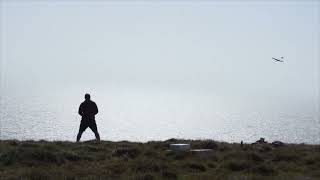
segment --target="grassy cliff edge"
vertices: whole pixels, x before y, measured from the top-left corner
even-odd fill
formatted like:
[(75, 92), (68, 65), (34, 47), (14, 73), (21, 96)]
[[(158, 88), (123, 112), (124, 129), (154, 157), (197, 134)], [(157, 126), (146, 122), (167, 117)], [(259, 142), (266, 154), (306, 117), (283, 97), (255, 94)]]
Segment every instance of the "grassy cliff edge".
[[(124, 141), (118, 142), (102, 141), (100, 142), (90, 141), (78, 143), (63, 141), (32, 141), (0, 140), (0, 179), (141, 179), (145, 180), (162, 179), (230, 179), (234, 180), (261, 179), (320, 179), (320, 145), (292, 144), (286, 144), (280, 147), (276, 147), (270, 144), (245, 144), (218, 142), (211, 140), (181, 140), (172, 139), (165, 141), (153, 141), (144, 143), (130, 142)], [(209, 148), (214, 150), (204, 158), (190, 152), (182, 152), (168, 151), (169, 143), (183, 142), (190, 143), (192, 148)]]

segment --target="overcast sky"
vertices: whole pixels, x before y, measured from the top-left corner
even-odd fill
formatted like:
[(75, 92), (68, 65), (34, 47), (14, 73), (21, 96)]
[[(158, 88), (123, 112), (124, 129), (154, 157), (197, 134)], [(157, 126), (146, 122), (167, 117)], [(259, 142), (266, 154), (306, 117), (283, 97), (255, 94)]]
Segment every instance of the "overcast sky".
[[(1, 9), (0, 25), (1, 57), (1, 91), (5, 92), (22, 91), (28, 93), (38, 90), (42, 91), (70, 87), (74, 88), (85, 87), (159, 89), (170, 89), (180, 91), (191, 91), (239, 96), (252, 95), (284, 95), (312, 98), (316, 98), (319, 90), (319, 15), (320, 5), (319, 1), (249, 1), (245, 2), (237, 1), (226, 3), (219, 1), (212, 3), (208, 2), (184, 1), (167, 2), (125, 1), (118, 2), (114, 1), (63, 1), (14, 1), (2, 0), (0, 5)], [(272, 57), (279, 58), (283, 56), (285, 63), (273, 62)]]

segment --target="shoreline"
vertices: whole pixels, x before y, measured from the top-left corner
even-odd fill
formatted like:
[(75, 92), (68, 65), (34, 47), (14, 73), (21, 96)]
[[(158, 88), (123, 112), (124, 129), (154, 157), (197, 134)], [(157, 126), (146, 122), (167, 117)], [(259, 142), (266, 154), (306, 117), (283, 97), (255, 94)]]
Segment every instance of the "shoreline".
[[(221, 143), (238, 144), (242, 143), (240, 142), (242, 141), (228, 141), (220, 140), (205, 138), (185, 139), (175, 138), (169, 138), (171, 139), (159, 140), (151, 140), (141, 141), (127, 140), (125, 139), (121, 140), (101, 139), (102, 142), (110, 142), (117, 143), (121, 142), (138, 143), (158, 142), (164, 142), (168, 141), (172, 139), (174, 140), (189, 141), (213, 141)], [(0, 142), (3, 141), (9, 141), (28, 142), (61, 142), (76, 143), (76, 140), (71, 140), (47, 139), (17, 139), (13, 138), (1, 139), (0, 137)], [(320, 143), (297, 142), (288, 142), (280, 140), (268, 141), (268, 139), (267, 139), (266, 143), (271, 143), (275, 141), (280, 141), (284, 143), (284, 144), (299, 145), (320, 145)], [(255, 141), (243, 141), (244, 144), (251, 144), (257, 142)], [(80, 140), (80, 142), (88, 142), (95, 141), (95, 139), (91, 139), (87, 140)]]

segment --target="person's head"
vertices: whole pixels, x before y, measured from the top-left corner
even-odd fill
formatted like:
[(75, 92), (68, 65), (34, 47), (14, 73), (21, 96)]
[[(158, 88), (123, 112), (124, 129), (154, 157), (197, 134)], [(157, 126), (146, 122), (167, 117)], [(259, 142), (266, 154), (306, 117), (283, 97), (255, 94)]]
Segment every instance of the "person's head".
[(85, 100), (90, 100), (90, 94), (86, 93), (88, 94), (85, 94)]

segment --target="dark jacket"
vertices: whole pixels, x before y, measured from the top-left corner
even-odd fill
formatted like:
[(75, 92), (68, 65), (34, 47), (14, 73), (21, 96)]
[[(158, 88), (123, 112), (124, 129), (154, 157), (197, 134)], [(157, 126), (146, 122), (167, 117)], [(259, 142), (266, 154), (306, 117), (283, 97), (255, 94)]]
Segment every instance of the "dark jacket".
[(96, 103), (90, 100), (86, 100), (80, 104), (78, 112), (80, 116), (81, 115), (82, 116), (82, 120), (95, 120), (95, 116), (98, 112), (98, 109)]

